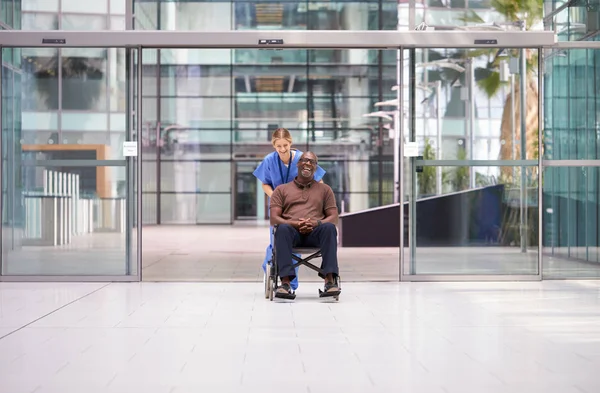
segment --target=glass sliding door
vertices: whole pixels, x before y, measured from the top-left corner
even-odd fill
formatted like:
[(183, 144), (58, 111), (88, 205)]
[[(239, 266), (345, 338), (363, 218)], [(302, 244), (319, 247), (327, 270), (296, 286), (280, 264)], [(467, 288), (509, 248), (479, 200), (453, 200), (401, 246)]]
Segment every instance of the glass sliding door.
[[(264, 157), (274, 152), (270, 135), (279, 127), (288, 129), (293, 139), (293, 149), (315, 152), (325, 173), (323, 181), (333, 188), (341, 217), (339, 229), (341, 268), (346, 281), (397, 280), (399, 275), (398, 206), (393, 205), (394, 172), (393, 114), (379, 108), (379, 104), (396, 97), (396, 50), (342, 49), (288, 49), (269, 51), (252, 48), (227, 49), (164, 48), (143, 50), (143, 123), (142, 134), (143, 154), (142, 189), (143, 195), (144, 279), (156, 281), (174, 280), (201, 281), (262, 280), (262, 264), (269, 241), (268, 198), (253, 173)], [(320, 280), (312, 271), (301, 272), (303, 280)], [(387, 217), (385, 226), (378, 225), (381, 213)], [(364, 233), (365, 225), (372, 228), (367, 237)]]
[[(539, 167), (538, 140), (539, 78), (537, 70), (538, 49), (465, 49), (441, 48), (405, 50), (404, 75), (405, 82), (404, 105), (408, 114), (403, 128), (409, 145), (404, 148), (405, 244), (403, 274), (408, 280), (464, 278), (483, 279), (486, 275), (493, 279), (539, 279)], [(410, 143), (415, 144), (416, 151), (412, 153)]]
[(137, 149), (135, 145), (135, 100), (138, 49), (112, 48), (4, 48), (4, 54), (11, 52), (12, 62), (3, 56), (2, 68), (2, 279), (25, 279), (66, 277), (97, 279), (108, 277), (112, 280), (137, 280), (138, 274), (135, 187)]

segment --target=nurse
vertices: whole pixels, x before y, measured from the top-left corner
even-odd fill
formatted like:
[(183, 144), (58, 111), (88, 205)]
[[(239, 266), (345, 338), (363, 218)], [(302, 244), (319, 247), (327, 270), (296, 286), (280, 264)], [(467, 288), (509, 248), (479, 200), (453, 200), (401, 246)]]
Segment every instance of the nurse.
[[(284, 128), (277, 128), (272, 135), (272, 144), (275, 150), (266, 156), (253, 173), (255, 177), (262, 182), (262, 187), (266, 195), (270, 198), (275, 188), (281, 184), (287, 183), (291, 181), (298, 175), (297, 164), (302, 152), (292, 148), (292, 138), (290, 132)], [(262, 265), (265, 272), (267, 263), (272, 257), (272, 226), (270, 229), (270, 243), (267, 247), (266, 251), (266, 255)], [(319, 165), (314, 175), (314, 179), (321, 182), (326, 172)], [(291, 283), (292, 290), (296, 290), (298, 286), (298, 281), (296, 277)], [(298, 273), (298, 268), (296, 268), (296, 276)]]

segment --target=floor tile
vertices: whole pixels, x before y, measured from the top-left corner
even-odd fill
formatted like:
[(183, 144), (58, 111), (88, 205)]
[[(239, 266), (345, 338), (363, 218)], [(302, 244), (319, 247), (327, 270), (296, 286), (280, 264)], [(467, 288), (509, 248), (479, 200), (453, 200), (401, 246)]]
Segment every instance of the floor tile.
[(400, 391), (415, 393), (507, 393), (596, 393), (600, 388), (596, 372), (600, 367), (600, 332), (593, 317), (600, 302), (600, 282), (542, 282), (524, 283), (345, 283), (345, 297), (336, 303), (323, 303), (313, 295), (319, 283), (303, 283), (306, 292), (294, 303), (280, 304), (263, 299), (261, 285), (245, 283), (214, 284), (156, 283), (93, 285), (47, 284), (39, 286), (0, 283), (0, 295), (10, 294), (2, 315), (5, 321), (25, 323), (0, 341), (0, 387), (12, 393), (77, 393), (81, 391), (112, 393), (165, 393), (209, 391), (230, 392), (259, 392), (284, 389), (288, 393), (332, 392), (328, 381), (335, 381), (335, 391), (369, 393)]

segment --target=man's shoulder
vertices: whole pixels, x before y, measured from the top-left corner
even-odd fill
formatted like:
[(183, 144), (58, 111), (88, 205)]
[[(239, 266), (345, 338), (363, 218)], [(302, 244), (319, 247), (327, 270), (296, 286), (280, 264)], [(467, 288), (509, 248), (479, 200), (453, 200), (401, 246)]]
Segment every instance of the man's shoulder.
[(327, 184), (325, 183), (316, 182), (317, 186), (325, 192), (333, 192), (332, 188)]

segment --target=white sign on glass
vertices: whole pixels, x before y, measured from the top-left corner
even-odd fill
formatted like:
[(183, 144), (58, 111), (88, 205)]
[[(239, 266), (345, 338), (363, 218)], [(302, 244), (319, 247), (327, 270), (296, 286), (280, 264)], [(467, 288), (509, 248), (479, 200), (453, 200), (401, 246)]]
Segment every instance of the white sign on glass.
[(138, 141), (124, 141), (123, 144), (123, 155), (126, 157), (135, 157), (138, 155), (137, 142)]
[(419, 156), (418, 151), (418, 143), (416, 142), (405, 142), (404, 145), (404, 157), (415, 157)]

